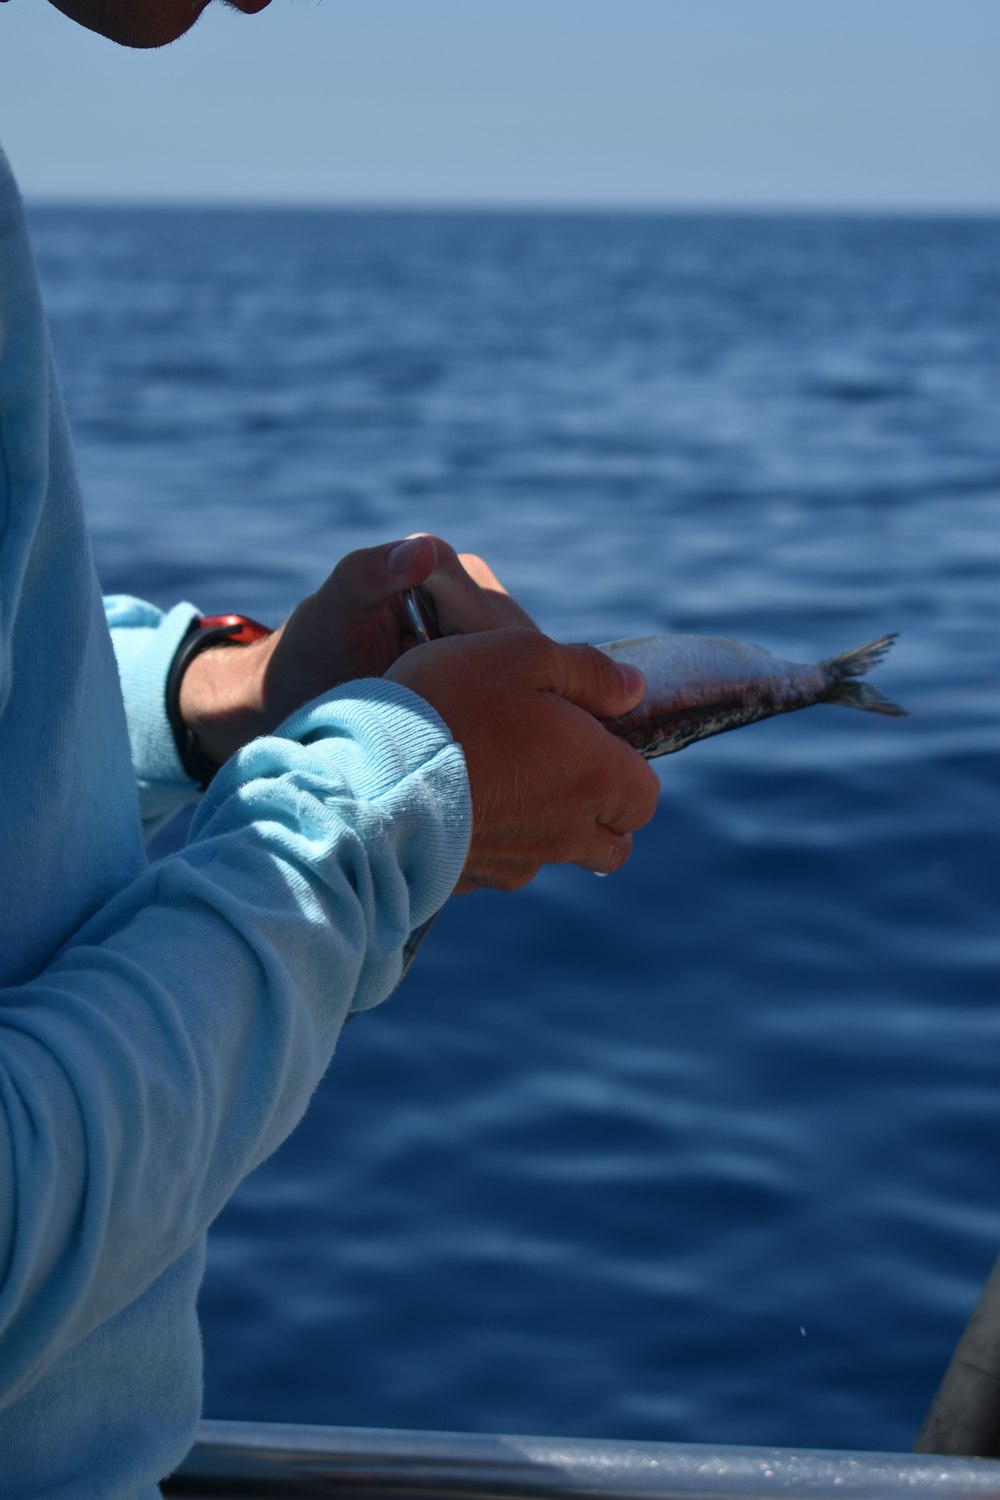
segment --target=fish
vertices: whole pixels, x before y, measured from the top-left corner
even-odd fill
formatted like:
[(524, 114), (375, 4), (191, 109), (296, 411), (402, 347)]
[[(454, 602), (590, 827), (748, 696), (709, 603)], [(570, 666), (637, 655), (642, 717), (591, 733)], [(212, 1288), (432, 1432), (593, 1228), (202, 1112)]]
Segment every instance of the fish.
[(836, 656), (811, 665), (780, 659), (763, 647), (720, 637), (689, 635), (660, 635), (610, 642), (598, 648), (613, 659), (637, 666), (646, 678), (646, 693), (638, 706), (622, 716), (602, 721), (608, 729), (628, 742), (647, 759), (677, 752), (689, 744), (769, 717), (827, 703), (898, 718), (907, 712), (862, 678), (886, 656), (898, 634), (891, 633)]

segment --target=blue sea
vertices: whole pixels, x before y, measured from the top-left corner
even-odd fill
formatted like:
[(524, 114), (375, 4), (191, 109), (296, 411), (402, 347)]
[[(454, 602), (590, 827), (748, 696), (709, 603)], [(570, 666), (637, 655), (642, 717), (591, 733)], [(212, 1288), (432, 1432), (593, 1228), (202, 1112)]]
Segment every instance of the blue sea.
[(210, 1417), (708, 1442), (907, 1449), (1000, 1244), (1000, 221), (989, 219), (41, 208), (31, 217), (104, 588), (279, 620), (347, 550), (427, 528), (484, 557), (553, 637), (597, 642), (654, 632), (723, 633), (812, 661), (894, 629), (901, 637), (876, 681), (912, 715), (896, 721), (823, 707), (723, 736), (658, 762), (663, 801), (627, 867), (611, 880), (554, 868), (517, 896), (482, 893), (450, 903), (397, 994), (348, 1029), (305, 1123), (241, 1189), (214, 1229), (202, 1304)]

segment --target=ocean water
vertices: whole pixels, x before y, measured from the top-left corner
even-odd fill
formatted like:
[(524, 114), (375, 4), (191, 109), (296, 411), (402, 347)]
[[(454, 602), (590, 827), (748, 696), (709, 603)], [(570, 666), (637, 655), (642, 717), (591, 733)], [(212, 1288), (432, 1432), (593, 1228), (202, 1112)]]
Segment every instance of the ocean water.
[(208, 1416), (672, 1440), (908, 1448), (1000, 1241), (1000, 220), (37, 209), (31, 216), (104, 587), (279, 620), (347, 549), (428, 528), (487, 558), (552, 636), (597, 641), (663, 630), (729, 634), (808, 661), (897, 629), (901, 636), (876, 681), (912, 713), (895, 722), (826, 707), (756, 726), (661, 760), (662, 807), (614, 880), (554, 868), (516, 897), (484, 893), (450, 903), (404, 984), (384, 1007), (349, 1027), (307, 1119), (283, 1149), (244, 1185), (213, 1231), (203, 1299)]

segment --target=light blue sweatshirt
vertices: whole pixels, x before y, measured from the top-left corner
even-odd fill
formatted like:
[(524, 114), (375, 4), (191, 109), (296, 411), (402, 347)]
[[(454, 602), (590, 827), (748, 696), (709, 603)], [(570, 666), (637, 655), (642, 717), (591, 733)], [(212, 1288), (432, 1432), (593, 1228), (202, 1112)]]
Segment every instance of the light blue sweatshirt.
[(190, 1446), (200, 1407), (200, 1351), (195, 1309), (207, 1228), (238, 1184), (296, 1125), (328, 1064), (346, 1014), (383, 1000), (398, 979), (405, 935), (443, 904), (461, 873), (471, 824), (464, 760), (441, 721), (421, 699), (384, 681), (354, 682), (304, 707), (272, 737), (253, 742), (223, 768), (200, 803), (185, 850), (147, 866), (139, 810), (150, 826), (194, 793), (176, 757), (163, 705), (166, 666), (194, 610), (182, 605), (165, 616), (134, 599), (109, 601), (117, 663), (86, 539), (71, 452), (16, 189), (0, 152), (0, 1308), (0, 1494), (23, 1500), (108, 1500), (151, 1496)]

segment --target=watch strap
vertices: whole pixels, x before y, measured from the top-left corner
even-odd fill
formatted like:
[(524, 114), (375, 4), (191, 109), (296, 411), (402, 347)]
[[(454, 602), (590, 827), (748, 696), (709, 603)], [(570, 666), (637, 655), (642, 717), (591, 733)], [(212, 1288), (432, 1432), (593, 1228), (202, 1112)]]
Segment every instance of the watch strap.
[(194, 732), (185, 724), (180, 711), (180, 689), (184, 674), (193, 659), (204, 650), (215, 647), (247, 645), (270, 634), (269, 628), (246, 616), (228, 614), (194, 618), (178, 646), (167, 674), (165, 690), (166, 712), (181, 763), (187, 775), (204, 790), (219, 769), (219, 765), (202, 749)]

